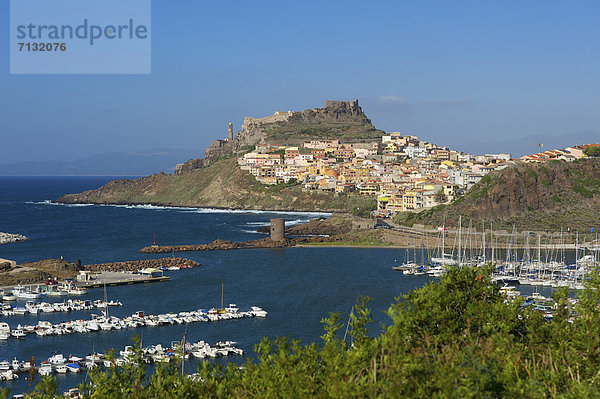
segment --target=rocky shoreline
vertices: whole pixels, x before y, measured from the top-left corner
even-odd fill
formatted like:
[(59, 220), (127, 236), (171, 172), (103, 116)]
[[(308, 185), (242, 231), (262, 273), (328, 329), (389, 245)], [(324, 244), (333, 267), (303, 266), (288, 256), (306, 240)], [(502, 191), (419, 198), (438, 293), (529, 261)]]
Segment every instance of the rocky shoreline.
[(30, 240), (29, 238), (23, 235), (0, 232), (0, 244), (14, 243), (19, 242)]

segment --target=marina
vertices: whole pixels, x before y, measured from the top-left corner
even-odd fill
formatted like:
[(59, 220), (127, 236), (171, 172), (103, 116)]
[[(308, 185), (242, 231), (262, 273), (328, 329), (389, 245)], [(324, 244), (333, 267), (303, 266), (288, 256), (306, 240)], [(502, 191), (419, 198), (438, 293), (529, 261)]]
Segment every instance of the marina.
[(0, 313), (3, 317), (18, 316), (22, 316), (27, 314), (36, 315), (40, 315), (44, 313), (64, 312), (87, 311), (97, 309), (103, 309), (109, 306), (122, 306), (122, 302), (112, 300), (106, 302), (102, 300), (77, 300), (69, 299), (62, 302), (35, 302), (30, 300), (23, 306), (12, 305), (8, 303), (2, 304)]
[[(421, 275), (426, 274), (432, 277), (441, 277), (449, 266), (473, 266), (478, 267), (491, 265), (494, 269), (492, 281), (502, 283), (554, 287), (552, 288), (565, 287), (578, 290), (586, 288), (584, 284), (590, 273), (600, 265), (600, 252), (584, 241), (580, 243), (578, 232), (574, 236), (575, 241), (572, 252), (567, 250), (564, 244), (566, 234), (556, 235), (554, 241), (542, 243), (540, 235), (532, 236), (535, 240), (531, 240), (527, 234), (524, 246), (517, 245), (517, 232), (513, 228), (513, 234), (505, 236), (503, 248), (499, 249), (498, 238), (491, 229), (480, 233), (473, 230), (471, 225), (464, 233), (459, 221), (459, 226), (454, 242), (449, 248), (445, 236), (445, 228), (441, 228), (438, 235), (438, 247), (432, 251), (428, 251), (414, 239), (413, 248), (405, 250), (405, 260), (402, 264), (393, 266), (393, 270), (400, 271), (406, 275)], [(567, 261), (568, 251), (574, 257), (571, 261)]]
[(208, 310), (200, 309), (193, 311), (184, 311), (176, 313), (167, 313), (155, 315), (146, 313), (140, 310), (130, 316), (122, 318), (112, 316), (106, 311), (100, 316), (92, 314), (92, 318), (87, 320), (79, 319), (54, 324), (47, 321), (40, 321), (35, 325), (19, 325), (12, 329), (7, 323), (0, 324), (0, 329), (4, 334), (0, 338), (8, 339), (10, 335), (16, 339), (23, 339), (28, 335), (36, 335), (40, 337), (56, 335), (64, 335), (76, 333), (88, 333), (101, 331), (118, 330), (130, 328), (149, 327), (178, 324), (186, 324), (200, 322), (211, 322), (256, 317), (266, 317), (268, 313), (261, 308), (253, 305), (249, 311), (240, 311), (235, 304), (231, 304), (226, 308), (222, 309), (212, 308)]
[[(115, 351), (113, 356), (101, 353), (91, 353), (80, 357), (71, 354), (66, 357), (62, 353), (57, 353), (36, 365), (34, 357), (27, 361), (21, 361), (14, 357), (12, 361), (0, 360), (0, 381), (11, 381), (19, 378), (19, 374), (35, 372), (42, 376), (54, 374), (63, 374), (80, 373), (95, 367), (121, 367), (132, 360), (135, 353), (133, 346), (129, 345), (119, 351)], [(240, 356), (244, 355), (244, 350), (237, 348), (237, 342), (229, 341), (220, 341), (212, 346), (202, 340), (194, 343), (176, 341), (167, 346), (159, 344), (147, 346), (140, 348), (140, 354), (142, 361), (149, 364), (154, 363), (168, 363), (175, 359), (188, 359), (192, 358), (199, 359), (224, 357), (233, 355)]]

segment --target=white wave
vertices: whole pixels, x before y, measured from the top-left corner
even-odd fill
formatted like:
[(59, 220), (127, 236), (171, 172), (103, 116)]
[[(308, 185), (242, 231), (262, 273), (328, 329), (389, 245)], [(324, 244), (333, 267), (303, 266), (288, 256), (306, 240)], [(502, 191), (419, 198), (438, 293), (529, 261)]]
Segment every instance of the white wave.
[(158, 210), (176, 210), (180, 211), (183, 210), (187, 210), (188, 208), (183, 207), (161, 206), (153, 205), (149, 204), (133, 205), (124, 205), (104, 204), (100, 204), (100, 206), (105, 206), (121, 208), (132, 209)]
[(309, 219), (295, 219), (297, 220), (285, 221), (285, 225), (288, 226), (292, 226), (300, 224), (307, 223), (311, 220)]
[(82, 207), (93, 206), (93, 204), (64, 204), (52, 202), (51, 200), (47, 200), (43, 201), (27, 201), (26, 204), (45, 205), (61, 206), (72, 207)]
[(263, 227), (270, 226), (270, 223), (268, 222), (249, 222), (245, 224), (251, 226)]
[(255, 230), (249, 230), (241, 229), (239, 230), (246, 233), (257, 234), (263, 234), (265, 233), (261, 233)]
[(253, 210), (235, 209), (207, 208), (178, 207), (168, 206), (162, 206), (147, 204), (131, 205), (109, 204), (93, 204), (89, 203), (75, 204), (66, 204), (53, 202), (49, 200), (38, 202), (27, 202), (33, 204), (52, 205), (72, 207), (91, 206), (100, 206), (133, 209), (160, 210), (175, 210), (186, 213), (227, 213), (231, 214), (236, 213), (244, 214), (279, 215), (303, 216), (316, 217), (329, 217), (333, 214), (325, 212), (282, 211)]
[(324, 212), (313, 212), (291, 211), (280, 211), (258, 210), (231, 209), (209, 208), (186, 208), (186, 212), (201, 213), (231, 213), (254, 214), (262, 214), (285, 215), (302, 216), (325, 217), (329, 217), (333, 214)]

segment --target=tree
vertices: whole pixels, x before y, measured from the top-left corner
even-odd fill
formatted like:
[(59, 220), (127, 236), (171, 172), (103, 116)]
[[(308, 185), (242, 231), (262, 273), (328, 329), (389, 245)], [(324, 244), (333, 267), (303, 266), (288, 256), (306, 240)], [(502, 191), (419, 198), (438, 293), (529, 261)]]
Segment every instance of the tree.
[(591, 157), (600, 157), (600, 146), (589, 146), (591, 147), (586, 147), (583, 151), (586, 156)]
[(442, 204), (446, 202), (447, 201), (447, 197), (443, 189), (439, 189), (434, 195), (434, 197), (435, 201), (439, 204)]

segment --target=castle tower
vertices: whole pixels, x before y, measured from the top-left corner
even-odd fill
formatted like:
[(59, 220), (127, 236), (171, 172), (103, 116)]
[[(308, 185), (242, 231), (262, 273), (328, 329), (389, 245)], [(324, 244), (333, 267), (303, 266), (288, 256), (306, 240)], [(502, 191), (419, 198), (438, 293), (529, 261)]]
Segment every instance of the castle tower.
[(234, 137), (233, 136), (233, 124), (230, 122), (229, 121), (228, 128), (228, 140), (231, 141), (232, 141)]
[(280, 218), (274, 218), (270, 220), (270, 236), (271, 240), (276, 242), (280, 242), (285, 240), (285, 223), (284, 219)]

